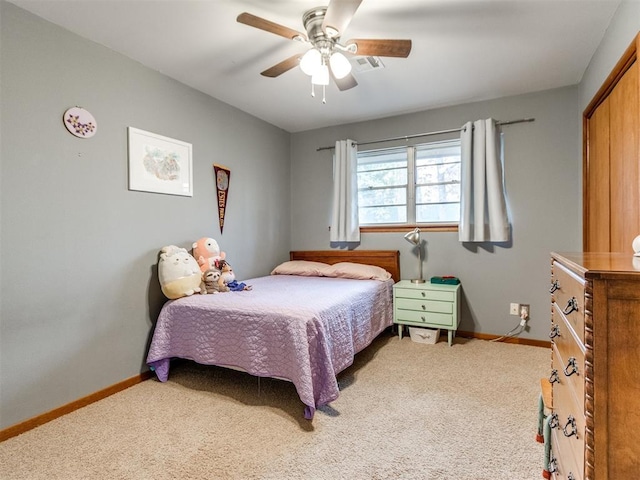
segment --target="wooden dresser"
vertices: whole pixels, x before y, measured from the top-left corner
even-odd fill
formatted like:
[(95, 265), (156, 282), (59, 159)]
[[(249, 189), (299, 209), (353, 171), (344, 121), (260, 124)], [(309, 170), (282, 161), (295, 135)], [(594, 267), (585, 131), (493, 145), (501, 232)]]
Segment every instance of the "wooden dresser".
[(627, 254), (605, 253), (576, 253), (562, 254), (552, 253), (551, 314), (552, 363), (550, 379), (553, 385), (553, 402), (550, 470), (556, 480), (632, 480), (640, 478), (640, 258)]

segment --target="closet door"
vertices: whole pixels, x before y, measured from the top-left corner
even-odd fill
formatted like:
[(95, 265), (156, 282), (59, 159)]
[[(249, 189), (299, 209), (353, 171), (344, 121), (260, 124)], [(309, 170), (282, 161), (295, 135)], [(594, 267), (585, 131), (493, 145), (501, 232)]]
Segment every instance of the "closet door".
[(631, 244), (634, 238), (640, 234), (640, 165), (638, 148), (640, 123), (638, 96), (639, 92), (638, 61), (625, 73), (609, 96), (610, 106), (610, 208), (611, 215), (610, 228), (610, 252), (631, 252)]
[(584, 113), (583, 219), (583, 248), (585, 252), (621, 252), (632, 253), (632, 241), (640, 232), (640, 68), (637, 54), (640, 49), (640, 33), (625, 52)]

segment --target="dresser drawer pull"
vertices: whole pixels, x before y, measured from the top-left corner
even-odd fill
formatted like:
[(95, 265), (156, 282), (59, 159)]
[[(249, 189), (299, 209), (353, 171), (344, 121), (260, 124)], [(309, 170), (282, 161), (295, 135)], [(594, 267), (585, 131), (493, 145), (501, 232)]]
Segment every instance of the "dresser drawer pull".
[[(570, 415), (567, 422), (563, 428), (563, 432), (566, 437), (576, 436), (577, 439), (578, 437), (578, 432), (576, 423), (575, 418), (571, 415)], [(568, 427), (572, 427), (570, 431), (568, 431)]]
[(426, 297), (426, 294), (423, 290), (421, 293), (422, 297)]
[(575, 297), (572, 297), (568, 302), (566, 307), (563, 311), (563, 312), (566, 316), (575, 311), (578, 311), (578, 303)]
[(567, 475), (567, 480), (575, 480), (575, 477), (572, 472), (569, 472), (568, 477)]
[(560, 288), (560, 285), (558, 280), (555, 280), (552, 284), (549, 290), (550, 293), (554, 293), (556, 291)]
[(551, 417), (549, 420), (549, 427), (552, 429), (558, 428), (559, 426), (559, 419), (557, 414), (555, 413), (554, 412), (551, 416)]
[(551, 330), (549, 334), (550, 339), (554, 339), (556, 337), (561, 336), (559, 326), (560, 325), (552, 324)]
[(552, 457), (549, 462), (548, 468), (548, 472), (550, 473), (554, 473), (558, 471), (557, 466), (557, 462), (556, 458)]
[(563, 371), (566, 377), (567, 376), (568, 377), (574, 374), (579, 374), (578, 369), (576, 362), (576, 358), (574, 357), (570, 357), (566, 366)]
[(560, 383), (560, 380), (558, 375), (558, 371), (555, 369), (553, 369), (550, 375), (549, 380), (549, 381), (551, 384), (556, 383)]

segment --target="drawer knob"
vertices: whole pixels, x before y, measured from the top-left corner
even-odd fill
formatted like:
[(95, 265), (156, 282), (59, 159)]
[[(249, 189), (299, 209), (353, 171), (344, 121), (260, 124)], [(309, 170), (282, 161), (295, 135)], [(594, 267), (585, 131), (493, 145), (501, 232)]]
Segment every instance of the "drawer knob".
[(569, 472), (568, 477), (567, 475), (567, 480), (575, 480), (575, 477), (572, 472)]
[(551, 285), (550, 289), (549, 290), (550, 293), (554, 293), (556, 291), (560, 288), (560, 285), (558, 280), (555, 280)]
[(566, 316), (575, 311), (578, 311), (578, 303), (575, 297), (573, 297), (568, 301), (567, 305), (563, 311), (563, 312)]
[(560, 381), (558, 374), (558, 371), (555, 369), (553, 369), (551, 373), (549, 378), (549, 382), (552, 384), (555, 383), (559, 383)]
[(423, 316), (420, 317), (423, 322), (426, 322), (426, 318)]
[(559, 328), (559, 325), (555, 324), (552, 324), (551, 330), (549, 334), (550, 339), (553, 339), (559, 336), (561, 336)]
[(426, 297), (426, 294), (423, 290), (421, 293), (422, 297)]
[(424, 312), (425, 309), (426, 311), (426, 307), (423, 303), (421, 306)]
[(568, 377), (574, 374), (579, 374), (577, 365), (575, 357), (570, 357), (568, 361), (567, 365), (564, 369), (564, 375)]
[(551, 417), (549, 420), (549, 427), (552, 429), (558, 428), (559, 426), (559, 418), (556, 412), (551, 415)]
[[(563, 428), (563, 432), (566, 437), (576, 436), (577, 439), (578, 437), (578, 432), (576, 423), (575, 419), (571, 414), (568, 418), (567, 422)], [(570, 430), (568, 430), (569, 428), (570, 426)]]

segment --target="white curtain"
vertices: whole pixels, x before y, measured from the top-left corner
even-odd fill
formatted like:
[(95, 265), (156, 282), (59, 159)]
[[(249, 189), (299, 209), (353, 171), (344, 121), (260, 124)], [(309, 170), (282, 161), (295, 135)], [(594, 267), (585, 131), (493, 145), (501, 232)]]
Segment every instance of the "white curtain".
[(357, 165), (357, 148), (354, 140), (342, 140), (335, 143), (333, 189), (333, 201), (330, 242), (360, 242), (360, 236), (358, 210)]
[(505, 242), (509, 240), (510, 230), (506, 202), (503, 171), (500, 129), (496, 121), (491, 119), (469, 122), (462, 127), (461, 134), (461, 214), (459, 228), (459, 241), (464, 242)]

